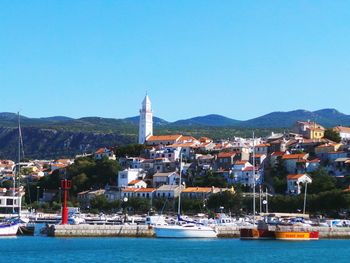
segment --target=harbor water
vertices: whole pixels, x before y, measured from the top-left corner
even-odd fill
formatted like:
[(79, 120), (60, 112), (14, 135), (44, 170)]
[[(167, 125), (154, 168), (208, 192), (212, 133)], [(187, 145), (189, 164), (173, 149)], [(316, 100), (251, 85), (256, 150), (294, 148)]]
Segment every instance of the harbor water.
[(350, 240), (326, 240), (295, 242), (277, 241), (273, 240), (267, 241), (244, 241), (237, 239), (167, 239), (145, 238), (60, 238), (38, 237), (17, 237), (0, 239), (1, 245), (0, 256), (1, 262), (72, 262), (76, 263), (81, 262), (184, 262), (253, 262), (325, 262), (348, 262), (350, 255)]

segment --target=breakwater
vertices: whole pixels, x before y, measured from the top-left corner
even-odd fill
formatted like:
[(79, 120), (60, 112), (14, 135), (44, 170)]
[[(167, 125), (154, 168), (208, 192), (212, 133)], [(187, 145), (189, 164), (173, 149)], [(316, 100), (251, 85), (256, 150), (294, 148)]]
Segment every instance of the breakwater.
[[(48, 236), (57, 237), (154, 237), (154, 232), (153, 228), (145, 225), (127, 225), (129, 224), (121, 225), (93, 225), (84, 224), (80, 225), (52, 225), (49, 227), (47, 232)], [(325, 239), (350, 239), (350, 227), (338, 227), (334, 228), (326, 227), (312, 227), (311, 230), (315, 231), (319, 231), (319, 237)], [(225, 238), (239, 238), (239, 227), (231, 226), (215, 226), (218, 233), (218, 237)], [(290, 230), (297, 230), (291, 227)]]

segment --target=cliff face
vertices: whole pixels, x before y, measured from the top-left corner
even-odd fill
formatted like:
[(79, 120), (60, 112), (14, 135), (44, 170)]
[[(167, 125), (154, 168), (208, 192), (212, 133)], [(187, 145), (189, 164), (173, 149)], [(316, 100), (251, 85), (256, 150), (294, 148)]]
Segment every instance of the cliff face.
[[(22, 127), (22, 133), (25, 158), (46, 158), (71, 157), (77, 154), (87, 153), (91, 152), (100, 147), (107, 146), (128, 144), (136, 142), (136, 136), (132, 134), (128, 135), (122, 135), (114, 133), (110, 133), (75, 131), (65, 131), (57, 129), (48, 128), (26, 127)], [(13, 127), (0, 127), (0, 159), (16, 159), (18, 146), (18, 129)]]

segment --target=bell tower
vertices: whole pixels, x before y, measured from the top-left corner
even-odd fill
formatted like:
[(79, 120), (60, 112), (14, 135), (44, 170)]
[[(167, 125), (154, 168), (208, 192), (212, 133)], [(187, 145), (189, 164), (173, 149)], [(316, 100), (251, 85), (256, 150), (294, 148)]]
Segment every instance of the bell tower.
[(153, 113), (151, 107), (151, 102), (147, 93), (142, 103), (142, 106), (140, 110), (139, 127), (139, 144), (144, 144), (146, 140), (149, 136), (153, 135)]

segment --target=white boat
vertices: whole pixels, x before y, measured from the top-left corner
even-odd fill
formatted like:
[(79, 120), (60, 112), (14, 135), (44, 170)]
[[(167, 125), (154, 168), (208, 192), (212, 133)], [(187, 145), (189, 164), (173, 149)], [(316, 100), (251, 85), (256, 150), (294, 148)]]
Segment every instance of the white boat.
[(0, 225), (0, 237), (9, 236), (16, 236), (19, 226), (19, 222), (16, 220), (12, 220), (14, 221), (9, 221), (1, 222)]
[(180, 225), (176, 224), (170, 225), (154, 226), (154, 229), (156, 237), (163, 238), (215, 238), (217, 237), (217, 233), (213, 227), (207, 226), (191, 223), (185, 223), (187, 224)]
[[(177, 220), (174, 224), (164, 225), (155, 225), (154, 228), (155, 236), (159, 238), (217, 238), (217, 233), (214, 227), (204, 225), (199, 223), (191, 222), (181, 219), (181, 194), (179, 194), (178, 207), (178, 216)], [(179, 184), (181, 186), (182, 161), (182, 157), (180, 154), (180, 167), (179, 171), (180, 175)]]

